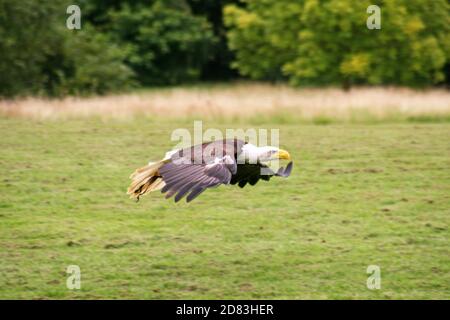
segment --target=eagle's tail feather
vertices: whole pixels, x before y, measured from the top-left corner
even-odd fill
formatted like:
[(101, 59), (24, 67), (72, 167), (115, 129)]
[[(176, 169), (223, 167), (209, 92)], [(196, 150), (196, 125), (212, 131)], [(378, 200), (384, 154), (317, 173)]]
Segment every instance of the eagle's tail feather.
[(138, 169), (132, 174), (129, 176), (132, 181), (127, 192), (130, 196), (130, 198), (135, 198), (139, 201), (139, 197), (149, 192), (155, 191), (161, 189), (165, 184), (162, 178), (159, 174), (159, 170), (166, 162), (162, 160), (157, 162), (148, 164), (148, 165)]

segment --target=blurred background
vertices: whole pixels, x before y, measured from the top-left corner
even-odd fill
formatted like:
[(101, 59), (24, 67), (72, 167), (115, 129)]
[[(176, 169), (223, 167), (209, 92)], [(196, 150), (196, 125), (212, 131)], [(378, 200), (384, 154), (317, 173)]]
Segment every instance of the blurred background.
[[(55, 96), (99, 94), (123, 91), (127, 89), (249, 79), (274, 83), (287, 83), (294, 86), (335, 86), (347, 89), (355, 85), (390, 85), (414, 87), (448, 86), (450, 82), (450, 28), (449, 5), (446, 0), (393, 0), (389, 1), (315, 0), (277, 0), (248, 1), (228, 0), (153, 0), (119, 1), (81, 0), (76, 3), (81, 9), (81, 30), (69, 30), (66, 26), (67, 15), (66, 8), (73, 2), (64, 0), (49, 1), (27, 0), (0, 0), (0, 95), (4, 97), (37, 95)], [(382, 8), (381, 29), (368, 29), (365, 24), (369, 16), (366, 9), (374, 3)]]

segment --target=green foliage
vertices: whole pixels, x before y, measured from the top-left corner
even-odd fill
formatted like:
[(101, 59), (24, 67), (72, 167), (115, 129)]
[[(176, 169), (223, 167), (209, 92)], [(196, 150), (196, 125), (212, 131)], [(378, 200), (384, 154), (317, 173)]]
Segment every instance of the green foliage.
[(107, 35), (101, 34), (87, 23), (82, 23), (82, 30), (68, 30), (65, 24), (67, 4), (63, 1), (44, 2), (35, 0), (16, 1), (0, 0), (0, 95), (5, 96), (40, 94), (58, 95), (75, 94), (103, 93), (112, 90), (120, 90), (132, 84), (130, 80), (133, 75), (132, 71), (123, 64), (124, 54), (115, 44), (108, 39)]
[(224, 22), (223, 8), (229, 4), (240, 4), (240, 0), (186, 0), (191, 8), (193, 14), (206, 17), (212, 28), (217, 41), (213, 44), (209, 51), (209, 59), (206, 65), (202, 69), (202, 80), (225, 80), (237, 77), (238, 75), (237, 71), (231, 68), (231, 64), (234, 59), (234, 54), (228, 47)]
[(58, 95), (96, 93), (102, 94), (111, 91), (118, 91), (126, 89), (133, 85), (132, 79), (134, 75), (133, 71), (122, 62), (125, 58), (125, 52), (118, 47), (115, 43), (110, 40), (106, 34), (98, 32), (88, 25), (84, 25), (82, 30), (72, 32), (71, 36), (67, 37), (62, 48), (63, 55), (61, 57), (64, 64), (61, 69), (58, 69), (56, 74), (61, 75), (56, 82), (56, 85), (51, 87), (52, 93)]
[(195, 16), (191, 13), (189, 5), (184, 1), (161, 1), (157, 0), (127, 1), (79, 1), (82, 14), (82, 30), (72, 30), (66, 29), (66, 8), (69, 3), (65, 0), (59, 0), (43, 3), (37, 0), (26, 0), (21, 2), (9, 0), (0, 0), (0, 81), (0, 96), (39, 94), (57, 95), (102, 93), (124, 89), (134, 84), (133, 78), (143, 85), (164, 84), (172, 84), (199, 79), (204, 65), (209, 61), (211, 47), (217, 43), (210, 24), (204, 17)]
[(213, 33), (207, 20), (201, 17), (196, 17), (190, 14), (188, 6), (181, 6), (182, 2), (178, 2), (178, 5), (171, 5), (165, 1), (155, 1), (151, 6), (139, 6), (133, 7), (126, 5), (119, 10), (110, 12), (111, 22), (111, 33), (126, 50), (126, 61), (137, 74), (140, 81), (143, 85), (160, 84), (174, 84), (198, 79), (202, 65), (206, 63), (210, 46), (214, 43), (215, 39)]
[[(170, 47), (176, 46), (179, 41), (169, 34), (168, 28), (171, 28), (170, 33), (177, 32), (185, 33), (190, 31), (189, 49), (182, 53), (182, 59), (179, 65), (180, 69), (193, 68), (196, 79), (205, 80), (213, 80), (228, 79), (237, 75), (236, 71), (230, 68), (230, 64), (233, 59), (233, 54), (227, 47), (227, 43), (223, 21), (223, 6), (227, 4), (238, 3), (239, 0), (165, 0), (159, 2), (159, 6), (170, 10), (164, 20), (169, 18), (179, 22), (169, 24), (161, 20), (162, 16), (158, 16), (158, 21), (154, 20), (156, 24), (164, 23), (166, 30), (158, 29), (156, 33), (163, 41), (171, 41)], [(109, 1), (99, 0), (78, 0), (83, 10), (84, 17), (103, 32), (115, 35), (118, 27), (111, 19), (111, 13), (120, 12), (125, 8), (129, 11), (126, 15), (130, 14), (143, 17), (147, 20), (135, 20), (131, 22), (136, 33), (140, 32), (138, 28), (141, 23), (154, 28), (150, 19), (162, 8), (153, 7), (156, 0), (113, 0)], [(133, 39), (121, 38), (119, 42), (141, 48), (143, 50), (151, 50), (155, 55), (148, 64), (153, 65), (159, 65), (167, 59), (179, 60), (175, 56), (180, 54), (175, 53), (168, 56), (164, 52), (160, 57), (158, 41), (153, 40), (154, 44), (137, 43)], [(142, 64), (133, 64), (132, 68), (140, 74), (144, 72), (139, 70)], [(155, 77), (158, 82), (163, 82), (167, 75), (163, 74)], [(192, 48), (196, 46), (204, 46), (199, 57), (197, 49)], [(122, 22), (129, 24), (129, 17), (122, 16)], [(141, 14), (141, 10), (152, 11), (152, 14), (145, 13)], [(156, 79), (149, 79), (150, 83), (154, 83)], [(187, 80), (193, 78), (189, 74)], [(206, 32), (201, 40), (201, 34)], [(210, 37), (212, 31), (215, 37)], [(198, 62), (192, 64), (193, 59)], [(183, 22), (187, 25), (178, 25)], [(192, 34), (198, 39), (193, 39)], [(187, 45), (179, 43), (183, 46)]]
[[(245, 9), (232, 6), (225, 7), (225, 21), (230, 28), (229, 35), (230, 48), (236, 51), (237, 61), (233, 64), (242, 74), (257, 79), (269, 79), (278, 78), (283, 74), (294, 85), (363, 84), (393, 84), (413, 86), (430, 85), (444, 80), (443, 66), (450, 60), (450, 25), (449, 6), (446, 0), (429, 1), (421, 0), (406, 1), (402, 0), (382, 1), (324, 0), (266, 1), (248, 1)], [(369, 30), (366, 26), (366, 21), (369, 15), (366, 11), (370, 4), (378, 4), (381, 9), (381, 30)]]
[[(243, 0), (78, 0), (82, 13), (82, 30), (70, 31), (66, 26), (68, 0), (41, 1), (37, 0), (0, 0), (0, 96), (88, 94), (122, 90), (135, 85), (169, 85), (207, 79), (222, 80), (237, 76), (236, 69), (242, 75), (253, 79), (288, 80), (292, 85), (383, 84), (422, 86), (449, 81), (450, 73), (450, 7), (446, 0), (427, 1), (423, 0), (358, 1), (348, 0)], [(367, 7), (371, 4), (378, 4), (381, 8), (382, 30), (370, 30), (366, 29)]]
[(290, 61), (296, 57), (295, 53), (297, 42), (298, 17), (300, 13), (300, 5), (289, 0), (281, 0), (277, 1), (267, 0), (261, 1), (249, 1), (246, 8), (242, 8), (235, 5), (230, 5), (225, 7), (224, 12), (225, 24), (231, 29), (228, 33), (229, 47), (236, 52), (236, 61), (231, 65), (239, 70), (242, 75), (247, 76), (253, 79), (266, 79), (275, 80), (283, 78), (283, 76), (281, 68), (286, 61)]
[(60, 35), (55, 31), (57, 6), (53, 1), (42, 2), (34, 0), (25, 0), (21, 1), (9, 0), (0, 0), (0, 95), (10, 96), (20, 93), (26, 94), (41, 91), (43, 83), (48, 79), (42, 69), (48, 55), (52, 53), (53, 49), (60, 40)]

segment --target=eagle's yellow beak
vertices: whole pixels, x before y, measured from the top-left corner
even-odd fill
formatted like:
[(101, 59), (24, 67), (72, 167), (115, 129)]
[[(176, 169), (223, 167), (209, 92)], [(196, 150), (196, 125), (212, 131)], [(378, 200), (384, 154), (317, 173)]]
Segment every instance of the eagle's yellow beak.
[(277, 153), (273, 156), (276, 158), (284, 160), (291, 160), (291, 156), (290, 155), (286, 150), (280, 149), (279, 149)]

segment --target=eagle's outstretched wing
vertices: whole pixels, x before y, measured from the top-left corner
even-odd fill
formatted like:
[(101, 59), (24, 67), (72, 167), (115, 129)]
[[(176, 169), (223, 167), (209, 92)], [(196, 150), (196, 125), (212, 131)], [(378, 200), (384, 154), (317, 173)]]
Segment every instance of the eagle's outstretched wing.
[(231, 180), (232, 175), (236, 173), (237, 168), (236, 157), (244, 142), (236, 139), (216, 141), (180, 150), (172, 155), (171, 161), (163, 165), (158, 171), (166, 185), (161, 190), (162, 193), (166, 193), (166, 199), (176, 194), (175, 198), (175, 202), (177, 202), (187, 195), (186, 202), (190, 202), (208, 188), (214, 187), (223, 184), (229, 184)]
[(159, 172), (165, 182), (165, 185), (160, 192), (166, 193), (166, 198), (169, 198), (175, 194), (175, 203), (182, 199), (185, 195), (189, 193), (186, 199), (188, 203), (193, 200), (205, 190), (209, 188), (217, 186), (221, 184), (229, 184), (233, 173), (236, 173), (236, 163), (234, 159), (227, 155), (223, 157), (215, 159), (214, 163), (206, 164), (188, 164), (173, 162), (168, 163), (161, 167)]
[(237, 165), (237, 172), (232, 177), (230, 184), (238, 184), (242, 189), (246, 184), (255, 185), (260, 179), (262, 180), (269, 181), (272, 176), (288, 177), (292, 170), (293, 164), (291, 161), (285, 168), (281, 167), (277, 172), (273, 172), (268, 166), (260, 164), (241, 164)]

